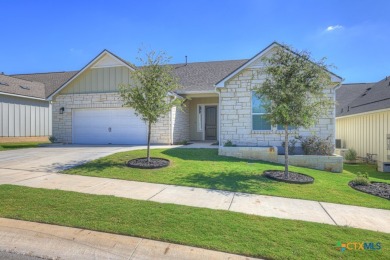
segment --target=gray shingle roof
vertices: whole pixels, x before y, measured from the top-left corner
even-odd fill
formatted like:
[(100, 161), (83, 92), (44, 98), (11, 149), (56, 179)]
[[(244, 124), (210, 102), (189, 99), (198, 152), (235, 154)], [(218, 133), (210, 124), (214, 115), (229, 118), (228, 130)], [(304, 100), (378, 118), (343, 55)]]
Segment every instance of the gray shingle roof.
[(335, 116), (344, 116), (373, 111), (381, 109), (390, 108), (390, 79), (388, 77), (378, 82), (368, 85), (364, 90), (359, 93), (359, 95), (350, 102), (342, 107), (342, 113), (341, 111)]
[(56, 72), (44, 73), (24, 74), (20, 74), (10, 75), (10, 76), (21, 79), (26, 80), (40, 82), (44, 84), (45, 86), (45, 98), (46, 98), (56, 91), (59, 88), (67, 81), (77, 73), (79, 71), (69, 71), (67, 72)]
[[(174, 68), (174, 75), (178, 77), (183, 88), (178, 91), (178, 93), (188, 92), (195, 91), (193, 92), (202, 91), (214, 91), (214, 84), (226, 76), (246, 62), (248, 60), (229, 60), (227, 61), (198, 62), (183, 64), (171, 64)], [(44, 84), (46, 88), (45, 96), (48, 97), (53, 93), (78, 72), (79, 71), (70, 71), (68, 72), (38, 73), (32, 74), (20, 74), (10, 75), (10, 76), (21, 79), (40, 82)]]
[(178, 77), (180, 83), (183, 88), (177, 91), (177, 93), (204, 91), (213, 91), (216, 83), (231, 73), (239, 67), (243, 65), (247, 60), (235, 60), (219, 61), (201, 62), (187, 63), (187, 65), (183, 64), (171, 64), (174, 68), (174, 75)]
[(354, 83), (350, 84), (342, 84), (340, 88), (336, 90), (336, 116), (340, 116), (338, 115), (341, 114), (342, 109), (347, 108), (348, 105), (354, 100), (366, 91), (367, 88), (371, 87), (376, 83)]
[(44, 99), (46, 98), (45, 93), (45, 87), (43, 83), (24, 80), (4, 75), (0, 75), (0, 92), (4, 92), (6, 93), (19, 95), (29, 97), (39, 98)]

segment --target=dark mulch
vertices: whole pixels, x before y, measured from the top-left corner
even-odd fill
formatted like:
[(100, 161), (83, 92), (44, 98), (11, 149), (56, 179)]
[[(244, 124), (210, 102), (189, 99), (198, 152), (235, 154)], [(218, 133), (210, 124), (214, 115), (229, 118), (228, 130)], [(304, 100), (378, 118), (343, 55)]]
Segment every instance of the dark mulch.
[(310, 184), (314, 182), (314, 178), (310, 176), (304, 174), (293, 172), (289, 172), (289, 178), (285, 178), (284, 173), (284, 171), (270, 170), (266, 171), (264, 171), (263, 175), (268, 178), (279, 181), (284, 182), (296, 184)]
[(373, 195), (390, 200), (390, 184), (378, 182), (373, 182), (368, 185), (355, 185), (353, 181), (351, 181), (350, 183), (349, 181), (349, 186), (359, 191), (367, 193)]
[(135, 168), (146, 169), (154, 169), (166, 167), (170, 164), (170, 161), (166, 159), (160, 158), (152, 158), (154, 157), (150, 158), (150, 162), (147, 162), (147, 158), (138, 158), (128, 161), (126, 165), (129, 167)]

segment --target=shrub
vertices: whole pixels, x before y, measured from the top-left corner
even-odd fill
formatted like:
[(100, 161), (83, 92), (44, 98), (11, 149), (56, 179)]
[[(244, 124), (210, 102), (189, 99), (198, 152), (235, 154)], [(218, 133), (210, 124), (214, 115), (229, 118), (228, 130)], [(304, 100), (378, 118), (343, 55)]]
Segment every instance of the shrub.
[(232, 147), (237, 146), (233, 144), (231, 140), (227, 140), (224, 145), (226, 147)]
[(357, 177), (352, 181), (354, 185), (358, 185), (367, 186), (370, 184), (369, 177), (367, 172), (363, 173), (358, 172), (357, 175)]
[(334, 148), (334, 144), (329, 141), (329, 137), (325, 139), (322, 138), (315, 135), (307, 137), (305, 137), (301, 136), (297, 138), (301, 141), (301, 145), (305, 155), (327, 155), (329, 156), (333, 154)]
[(53, 136), (51, 136), (48, 138), (51, 143), (53, 143), (57, 141), (57, 138)]
[(187, 145), (190, 143), (186, 140), (182, 140), (182, 141), (175, 143), (178, 145)]
[[(290, 140), (289, 141), (288, 148), (288, 152), (291, 156), (292, 155), (295, 153), (296, 143), (297, 143), (297, 139), (292, 139)], [(285, 143), (283, 140), (282, 145), (285, 149)]]
[(356, 161), (357, 157), (357, 153), (355, 149), (351, 148), (350, 149), (349, 148), (345, 154), (345, 159), (348, 161)]

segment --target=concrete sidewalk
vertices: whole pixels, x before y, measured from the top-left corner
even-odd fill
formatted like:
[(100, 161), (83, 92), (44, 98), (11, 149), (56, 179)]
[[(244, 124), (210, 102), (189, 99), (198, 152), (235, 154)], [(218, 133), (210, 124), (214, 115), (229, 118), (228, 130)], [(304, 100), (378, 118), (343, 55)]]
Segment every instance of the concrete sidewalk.
[(81, 259), (85, 260), (94, 259), (194, 259), (226, 259), (235, 260), (254, 259), (247, 257), (193, 247), (127, 236), (99, 232), (81, 229), (16, 220), (0, 218), (0, 256), (2, 251), (23, 255), (54, 259)]
[(22, 170), (1, 169), (0, 176), (0, 184), (9, 184), (48, 189), (55, 189), (102, 195), (112, 195), (127, 198), (199, 207), (226, 210), (262, 216), (306, 221), (359, 228), (390, 233), (390, 211), (386, 210), (321, 202), (242, 193), (188, 187), (111, 179), (43, 172), (30, 172)]

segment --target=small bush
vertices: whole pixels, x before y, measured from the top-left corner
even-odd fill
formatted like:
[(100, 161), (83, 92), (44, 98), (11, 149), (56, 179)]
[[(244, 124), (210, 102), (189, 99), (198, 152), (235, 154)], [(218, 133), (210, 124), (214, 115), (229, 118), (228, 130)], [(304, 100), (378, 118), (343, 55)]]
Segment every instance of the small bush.
[(357, 157), (357, 153), (355, 149), (351, 148), (350, 149), (349, 148), (345, 154), (345, 159), (348, 161), (356, 161)]
[(175, 144), (180, 145), (187, 145), (190, 143), (186, 140), (182, 140), (184, 141), (181, 141)]
[(57, 141), (57, 138), (53, 136), (50, 136), (49, 139), (50, 142), (53, 143)]
[(232, 147), (237, 146), (233, 144), (231, 140), (227, 140), (227, 142), (225, 142), (224, 146), (227, 147)]
[(305, 137), (301, 136), (297, 138), (301, 141), (301, 145), (305, 155), (325, 155), (329, 156), (333, 154), (334, 148), (334, 146), (329, 140), (330, 137), (324, 139), (315, 135), (307, 137)]
[(358, 172), (357, 175), (357, 177), (352, 181), (354, 185), (358, 185), (367, 186), (370, 184), (369, 177), (367, 172), (363, 173)]
[[(289, 140), (288, 148), (288, 152), (290, 155), (294, 155), (296, 147), (297, 139), (291, 139), (293, 140)], [(283, 140), (282, 145), (284, 149), (285, 147), (285, 143)]]

